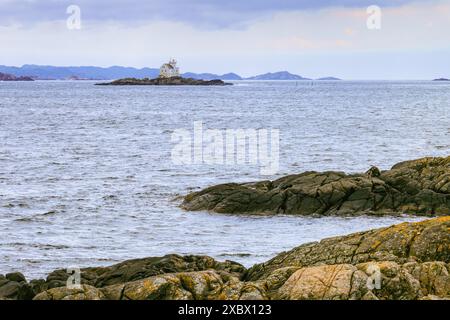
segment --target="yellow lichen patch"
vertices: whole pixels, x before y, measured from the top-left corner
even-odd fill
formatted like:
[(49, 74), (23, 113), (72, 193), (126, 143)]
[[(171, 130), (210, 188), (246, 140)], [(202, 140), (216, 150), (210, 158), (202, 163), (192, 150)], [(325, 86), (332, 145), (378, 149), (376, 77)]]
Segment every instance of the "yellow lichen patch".
[(450, 221), (450, 216), (441, 216), (443, 217), (438, 217), (431, 219), (426, 220), (418, 222), (415, 223), (418, 225), (431, 225), (443, 223), (448, 222)]

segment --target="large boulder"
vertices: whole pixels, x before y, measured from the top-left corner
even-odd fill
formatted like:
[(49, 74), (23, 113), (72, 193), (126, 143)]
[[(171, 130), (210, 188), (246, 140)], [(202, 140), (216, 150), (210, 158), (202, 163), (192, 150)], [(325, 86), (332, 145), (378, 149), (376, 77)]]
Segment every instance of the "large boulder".
[(382, 172), (373, 166), (368, 172), (361, 174), (346, 174), (342, 172), (306, 172), (299, 174), (286, 176), (274, 181), (265, 181), (241, 184), (231, 183), (214, 186), (187, 195), (181, 205), (183, 209), (192, 211), (201, 210), (207, 210), (219, 213), (323, 215), (343, 215), (366, 214), (378, 215), (387, 214), (450, 215), (450, 156), (445, 158), (427, 158), (399, 163), (390, 170)]
[(0, 299), (23, 300), (28, 300), (32, 298), (36, 294), (31, 287), (27, 282), (23, 274), (18, 272), (13, 273), (9, 273), (4, 276), (0, 274)]
[(427, 262), (432, 261), (441, 261), (450, 264), (450, 216), (413, 223), (404, 223), (383, 228), (325, 239), (319, 242), (305, 244), (286, 252), (281, 253), (269, 261), (254, 266), (247, 271), (245, 280), (256, 280), (268, 277), (275, 270), (288, 267), (301, 267), (323, 265), (346, 264), (355, 264), (373, 261), (393, 261), (399, 263), (405, 263), (409, 261)]
[(98, 289), (94, 287), (87, 285), (82, 285), (78, 288), (61, 287), (50, 289), (39, 294), (35, 296), (33, 300), (105, 300), (105, 297), (102, 292)]
[(298, 300), (359, 300), (363, 299), (378, 300), (406, 300), (425, 299), (429, 297), (438, 297), (443, 298), (450, 297), (450, 285), (449, 266), (441, 262), (415, 263), (409, 263), (401, 265), (391, 261), (382, 261), (353, 265), (347, 264), (325, 265), (301, 268), (291, 275), (280, 288), (270, 294), (271, 298), (279, 299)]
[(367, 276), (361, 271), (354, 266), (349, 264), (342, 264), (340, 265), (328, 265), (306, 268), (302, 268), (293, 273), (279, 289), (274, 294), (275, 298), (279, 299), (296, 300), (319, 300), (317, 299), (334, 300), (360, 299), (367, 293)]
[(101, 300), (105, 299), (112, 300), (214, 300), (263, 299), (267, 298), (264, 294), (264, 289), (260, 288), (255, 284), (249, 284), (242, 282), (237, 278), (225, 272), (220, 272), (212, 270), (204, 271), (178, 273), (171, 273), (154, 276), (139, 280), (107, 286), (102, 288), (97, 288), (87, 285), (82, 285), (81, 288), (73, 288), (61, 287), (48, 290), (37, 295), (34, 300)]
[[(116, 284), (121, 284), (147, 278), (156, 275), (171, 273), (210, 270), (224, 271), (240, 278), (246, 270), (242, 265), (231, 261), (219, 262), (212, 258), (207, 256), (195, 256), (193, 255), (183, 256), (173, 254), (160, 257), (153, 257), (129, 260), (107, 267), (84, 268), (80, 270), (81, 284), (92, 286), (99, 288)], [(40, 291), (48, 289), (66, 286), (67, 281), (70, 275), (66, 270), (60, 269), (54, 271), (48, 275), (44, 283), (40, 282)]]

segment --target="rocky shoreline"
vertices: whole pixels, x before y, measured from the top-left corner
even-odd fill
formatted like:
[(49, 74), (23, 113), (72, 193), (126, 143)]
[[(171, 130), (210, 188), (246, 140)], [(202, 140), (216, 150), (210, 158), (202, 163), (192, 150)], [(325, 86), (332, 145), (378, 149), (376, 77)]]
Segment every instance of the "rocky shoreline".
[(281, 214), (323, 216), (374, 215), (395, 215), (404, 214), (428, 216), (439, 216), (450, 215), (450, 156), (441, 158), (426, 158), (398, 163), (389, 170), (382, 171), (375, 167), (370, 168), (367, 172), (359, 174), (349, 174), (334, 171), (322, 172), (316, 172), (312, 171), (286, 176), (274, 181), (263, 181), (251, 183), (230, 183), (213, 186), (200, 191), (188, 194), (181, 205), (183, 209), (190, 211), (206, 210), (218, 213), (243, 214)]
[(232, 83), (227, 83), (223, 81), (218, 79), (214, 80), (204, 80), (189, 78), (177, 77), (165, 78), (159, 77), (154, 79), (144, 78), (145, 79), (129, 78), (119, 79), (111, 82), (103, 83), (98, 83), (95, 85), (110, 85), (114, 86), (135, 85), (188, 85), (214, 86), (219, 86), (232, 85)]
[(340, 172), (308, 172), (284, 177), (277, 180), (252, 183), (218, 185), (187, 195), (182, 205), (186, 210), (207, 210), (230, 213), (275, 214), (279, 213), (305, 215), (408, 214), (438, 216), (421, 222), (405, 223), (348, 235), (324, 239), (319, 242), (303, 244), (289, 251), (280, 253), (269, 261), (246, 268), (237, 262), (229, 261), (220, 262), (209, 256), (181, 256), (175, 254), (131, 260), (107, 267), (94, 267), (81, 269), (81, 284), (77, 287), (67, 287), (70, 275), (66, 269), (54, 270), (46, 278), (28, 281), (20, 272), (0, 275), (0, 300), (144, 300), (177, 299), (213, 300), (294, 299), (379, 299), (383, 300), (400, 299), (450, 299), (450, 157), (438, 158), (426, 158), (398, 163), (389, 170), (381, 171), (375, 167), (362, 174), (347, 174)]
[(49, 274), (47, 278), (28, 282), (21, 273), (12, 273), (5, 276), (0, 275), (0, 299), (45, 300), (149, 300), (172, 299), (205, 300), (302, 299), (370, 299), (374, 300), (409, 299), (450, 299), (450, 215), (414, 223), (403, 223), (394, 226), (325, 239), (319, 242), (308, 243), (282, 253), (270, 260), (247, 269), (238, 263), (230, 261), (219, 262), (208, 256), (185, 256), (173, 255), (131, 260), (108, 267), (86, 268), (81, 270), (81, 286), (71, 289), (66, 285), (69, 275), (65, 270), (57, 270)]

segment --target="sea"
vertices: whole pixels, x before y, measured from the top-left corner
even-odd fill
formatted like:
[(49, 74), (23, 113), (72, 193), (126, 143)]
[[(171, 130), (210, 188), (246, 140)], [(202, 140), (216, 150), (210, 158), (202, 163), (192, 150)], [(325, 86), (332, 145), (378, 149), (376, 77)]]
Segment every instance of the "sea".
[[(94, 81), (60, 81), (0, 82), (0, 275), (19, 270), (30, 279), (43, 277), (57, 268), (106, 266), (128, 259), (171, 254), (209, 255), (219, 260), (233, 260), (249, 267), (301, 244), (321, 239), (423, 218), (407, 216), (312, 217), (280, 215), (233, 215), (208, 212), (186, 212), (179, 207), (184, 195), (215, 184), (275, 179), (285, 175), (309, 171), (337, 170), (352, 173), (365, 171), (374, 165), (385, 171), (401, 161), (428, 156), (448, 156), (450, 152), (450, 83), (425, 81), (235, 81), (232, 86), (96, 86)], [(195, 123), (201, 123), (203, 129), (224, 132), (229, 129), (276, 130), (279, 134), (277, 171), (263, 174), (256, 163), (209, 163), (198, 161), (180, 163), (174, 159), (174, 131), (193, 135)]]

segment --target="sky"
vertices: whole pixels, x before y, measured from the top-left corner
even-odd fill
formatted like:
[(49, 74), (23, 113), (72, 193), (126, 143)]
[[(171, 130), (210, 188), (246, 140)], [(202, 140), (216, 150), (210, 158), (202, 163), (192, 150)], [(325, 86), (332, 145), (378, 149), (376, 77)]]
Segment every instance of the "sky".
[[(107, 66), (158, 67), (172, 56), (178, 60), (182, 71), (221, 73), (235, 72), (243, 76), (286, 70), (307, 77), (335, 76), (345, 79), (426, 79), (450, 76), (450, 0), (424, 0), (420, 1), (398, 0), (385, 1), (345, 0), (338, 1), (324, 0), (309, 1), (299, 0), (152, 0), (145, 1), (130, 0), (0, 0), (0, 64), (18, 66), (25, 64), (36, 64), (66, 66)], [(67, 11), (72, 4), (80, 9), (79, 17), (71, 10)], [(380, 9), (379, 14), (367, 8), (376, 5)], [(80, 20), (80, 28), (74, 28)]]

